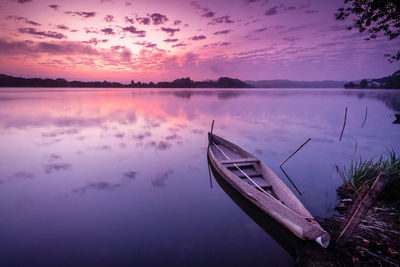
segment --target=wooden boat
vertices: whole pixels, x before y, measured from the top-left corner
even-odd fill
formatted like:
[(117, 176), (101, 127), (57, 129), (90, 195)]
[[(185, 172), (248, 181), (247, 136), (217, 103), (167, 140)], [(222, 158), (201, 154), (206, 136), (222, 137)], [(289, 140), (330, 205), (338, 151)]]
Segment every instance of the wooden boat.
[(209, 132), (208, 135), (209, 139), (208, 154), (211, 163), (215, 169), (231, 186), (272, 218), (303, 240), (314, 240), (325, 248), (329, 245), (330, 239), (329, 235), (319, 224), (316, 220), (292, 192), (268, 166), (253, 155), (234, 144), (216, 135)]
[(285, 250), (293, 257), (296, 262), (298, 262), (300, 256), (299, 252), (301, 247), (304, 246), (302, 240), (298, 238), (294, 234), (284, 227), (271, 217), (256, 206), (241, 194), (221, 177), (215, 169), (209, 159), (208, 161), (210, 170), (215, 180), (226, 194), (230, 197), (237, 206), (245, 213), (279, 245)]

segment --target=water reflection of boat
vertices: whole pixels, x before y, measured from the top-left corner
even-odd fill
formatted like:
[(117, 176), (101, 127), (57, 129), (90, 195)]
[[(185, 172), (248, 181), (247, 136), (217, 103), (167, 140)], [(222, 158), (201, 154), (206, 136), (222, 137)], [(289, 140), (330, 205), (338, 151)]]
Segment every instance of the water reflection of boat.
[(221, 177), (209, 161), (209, 165), (212, 173), (215, 179), (220, 186), (229, 197), (258, 225), (270, 236), (296, 260), (299, 256), (299, 250), (302, 246), (303, 241), (296, 236), (270, 217), (242, 195)]
[(392, 122), (394, 123), (392, 124), (400, 124), (400, 114), (395, 114), (396, 120)]
[(301, 239), (308, 240), (314, 240), (322, 246), (326, 248), (329, 244), (330, 238), (329, 234), (324, 230), (310, 213), (290, 190), (267, 165), (251, 154), (232, 143), (214, 134), (208, 133), (209, 139), (208, 156), (214, 168), (221, 176), (226, 181), (236, 190), (260, 209)]

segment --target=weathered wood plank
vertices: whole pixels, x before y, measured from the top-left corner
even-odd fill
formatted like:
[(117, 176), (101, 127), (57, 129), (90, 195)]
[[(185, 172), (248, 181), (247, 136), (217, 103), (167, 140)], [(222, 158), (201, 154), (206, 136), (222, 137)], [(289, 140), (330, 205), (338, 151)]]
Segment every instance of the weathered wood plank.
[(345, 227), (336, 241), (336, 244), (341, 245), (346, 244), (348, 240), (357, 228), (362, 220), (365, 216), (370, 208), (372, 207), (376, 200), (379, 194), (383, 189), (389, 180), (390, 176), (382, 171), (376, 179), (374, 183), (360, 204), (358, 208)]
[(225, 165), (226, 164), (244, 163), (259, 162), (259, 159), (255, 158), (241, 158), (241, 159), (225, 160), (221, 160), (220, 162)]
[[(272, 186), (266, 182), (263, 178), (259, 177), (255, 177), (251, 179), (261, 187), (267, 187)], [(246, 179), (242, 179), (252, 185), (250, 181), (248, 180), (250, 179), (244, 178)]]

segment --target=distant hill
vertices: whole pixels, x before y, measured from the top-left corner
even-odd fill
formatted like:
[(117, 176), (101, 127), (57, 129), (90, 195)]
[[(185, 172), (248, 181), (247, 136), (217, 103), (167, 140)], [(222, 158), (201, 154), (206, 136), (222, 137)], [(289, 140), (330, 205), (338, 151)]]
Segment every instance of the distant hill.
[(326, 81), (301, 81), (281, 80), (262, 80), (258, 81), (245, 81), (245, 82), (254, 87), (261, 88), (343, 88), (345, 83), (347, 82), (343, 81), (332, 81), (328, 80)]
[(392, 75), (381, 78), (369, 79), (364, 79), (358, 82), (357, 81), (351, 82), (345, 84), (344, 87), (350, 89), (400, 89), (400, 70), (396, 71)]
[(192, 81), (189, 77), (185, 78), (177, 79), (171, 82), (161, 82), (155, 83), (151, 82), (147, 83), (138, 82), (136, 83), (132, 80), (130, 84), (123, 84), (115, 82), (111, 82), (105, 81), (101, 82), (97, 81), (91, 82), (73, 81), (69, 82), (63, 78), (53, 79), (29, 78), (16, 77), (0, 74), (0, 87), (57, 87), (88, 88), (248, 88), (252, 86), (240, 80), (227, 77), (222, 77), (215, 81), (207, 80), (209, 81)]
[(77, 81), (68, 81), (62, 78), (54, 79), (30, 78), (15, 77), (2, 74), (0, 74), (0, 87), (46, 87), (97, 88), (343, 88), (346, 82), (342, 81), (313, 81), (309, 82), (303, 81), (277, 80), (245, 81), (227, 77), (222, 77), (217, 80), (195, 81), (191, 80), (189, 77), (177, 79), (171, 82), (160, 82), (156, 83), (152, 82), (147, 83), (130, 81), (132, 83), (127, 84), (105, 81), (102, 82), (98, 81), (89, 82)]

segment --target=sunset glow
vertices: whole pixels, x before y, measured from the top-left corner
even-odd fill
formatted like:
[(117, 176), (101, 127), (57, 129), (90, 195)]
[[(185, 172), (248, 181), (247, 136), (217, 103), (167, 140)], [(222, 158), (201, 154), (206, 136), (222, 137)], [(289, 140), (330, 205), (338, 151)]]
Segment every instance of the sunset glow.
[(399, 41), (388, 41), (379, 38), (373, 41), (364, 41), (362, 33), (346, 31), (347, 23), (335, 21), (333, 14), (343, 4), (343, 0), (325, 1), (308, 0), (294, 1), (229, 0), (209, 1), (171, 0), (139, 0), (131, 1), (105, 0), (71, 1), (51, 0), (5, 0), (0, 3), (0, 25), (2, 29), (0, 36), (0, 73), (25, 77), (65, 78), (69, 80), (106, 80), (123, 82), (138, 81), (164, 81), (189, 76), (195, 80), (213, 79), (223, 76), (254, 80), (271, 79), (312, 80), (353, 80), (368, 77), (380, 77), (390, 74), (399, 68), (399, 63), (389, 64), (384, 56), (386, 52), (394, 52), (399, 45)]

